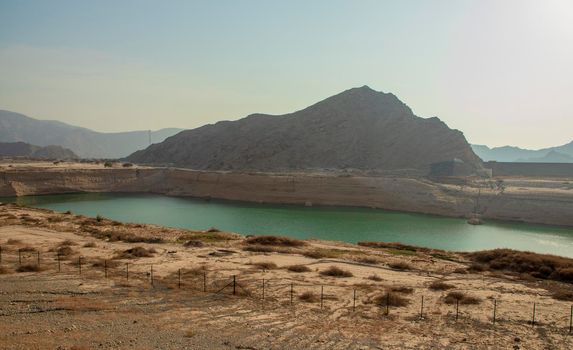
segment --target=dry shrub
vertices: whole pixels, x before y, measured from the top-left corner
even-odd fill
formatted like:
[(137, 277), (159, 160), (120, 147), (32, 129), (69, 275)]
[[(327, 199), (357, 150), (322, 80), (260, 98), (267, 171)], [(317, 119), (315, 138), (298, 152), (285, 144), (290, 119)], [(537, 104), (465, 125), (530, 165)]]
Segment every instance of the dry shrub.
[(414, 291), (415, 290), (411, 287), (405, 286), (392, 286), (388, 289), (392, 292), (406, 294), (412, 294)]
[(254, 236), (246, 239), (246, 244), (260, 245), (264, 245), (290, 247), (300, 247), (306, 244), (304, 241), (299, 240), (281, 236)]
[(356, 243), (361, 246), (372, 248), (378, 248), (391, 249), (398, 250), (409, 251), (414, 253), (419, 251), (422, 252), (427, 252), (431, 250), (429, 248), (419, 247), (408, 245), (403, 244), (396, 242), (366, 242), (364, 241)]
[(400, 262), (395, 262), (389, 263), (389, 267), (394, 269), (401, 270), (411, 270), (412, 268), (412, 266), (406, 262), (402, 261), (398, 261)]
[(262, 262), (258, 262), (252, 263), (253, 266), (259, 269), (268, 270), (276, 269), (277, 267), (277, 266), (274, 262), (264, 261), (260, 261)]
[(313, 250), (311, 251), (302, 252), (304, 253), (302, 255), (309, 258), (317, 259), (321, 259), (326, 257), (326, 255), (322, 252), (318, 250)]
[(152, 257), (155, 252), (154, 248), (149, 249), (139, 246), (138, 246), (126, 250), (122, 252), (115, 257), (115, 259), (131, 259), (147, 257)]
[(383, 307), (390, 306), (399, 307), (403, 307), (407, 306), (410, 302), (407, 298), (401, 296), (396, 293), (384, 293), (386, 294), (379, 295), (374, 297), (371, 302), (378, 306)]
[(13, 273), (11, 272), (13, 271), (8, 268), (4, 266), (0, 266), (0, 275), (2, 274), (6, 274)]
[(460, 274), (467, 274), (468, 272), (469, 271), (465, 268), (457, 268), (453, 270), (453, 273)]
[(200, 240), (192, 239), (190, 240), (189, 240), (183, 244), (186, 247), (196, 247), (196, 248), (205, 246), (205, 244)]
[(365, 257), (360, 257), (356, 258), (356, 261), (361, 263), (365, 264), (376, 265), (381, 263), (380, 259), (373, 257), (367, 256), (363, 256)]
[(15, 270), (18, 272), (38, 272), (43, 271), (43, 268), (41, 266), (34, 264), (25, 264), (20, 266)]
[(26, 246), (19, 249), (22, 252), (34, 252), (38, 251), (34, 248), (29, 246)]
[(84, 247), (89, 248), (93, 248), (97, 247), (97, 244), (94, 242), (88, 242), (84, 244)]
[(548, 279), (571, 283), (573, 283), (573, 259), (545, 254), (540, 254), (529, 252), (525, 252), (508, 249), (496, 249), (470, 253), (466, 255), (473, 261), (483, 265), (486, 269), (491, 270), (506, 271), (521, 274), (527, 274), (535, 278)]
[(65, 245), (67, 246), (61, 246), (56, 249), (57, 254), (62, 257), (68, 257), (73, 255), (76, 253), (74, 249), (69, 246)]
[(22, 241), (18, 239), (8, 239), (6, 243), (8, 245), (18, 245), (22, 244)]
[(287, 270), (291, 272), (302, 273), (312, 271), (307, 266), (298, 264), (300, 265), (291, 265), (287, 267)]
[(446, 283), (442, 281), (433, 281), (428, 287), (429, 289), (434, 290), (441, 290), (439, 291), (447, 290), (455, 288), (454, 286)]
[(553, 291), (552, 296), (555, 299), (563, 301), (573, 301), (573, 291), (569, 288), (565, 289), (565, 288), (561, 289), (560, 289)]
[(459, 301), (459, 304), (466, 305), (477, 304), (481, 303), (481, 299), (478, 298), (473, 296), (466, 295), (465, 293), (458, 291), (454, 291), (450, 292), (445, 296), (444, 301), (447, 304), (454, 304)]
[(208, 232), (212, 233), (215, 232), (221, 232), (221, 230), (217, 229), (219, 228), (212, 227), (205, 232)]
[(375, 274), (368, 276), (368, 279), (374, 281), (382, 281), (383, 279), (377, 275)]
[(73, 246), (77, 245), (77, 243), (69, 239), (67, 239), (65, 240), (61, 242), (60, 242), (59, 246)]
[(320, 271), (319, 275), (326, 276), (340, 278), (348, 277), (352, 277), (353, 275), (350, 271), (344, 270), (336, 266), (330, 266), (328, 269)]
[(315, 293), (308, 291), (307, 292), (303, 292), (299, 297), (299, 298), (301, 301), (310, 303), (315, 302), (319, 300), (319, 298)]

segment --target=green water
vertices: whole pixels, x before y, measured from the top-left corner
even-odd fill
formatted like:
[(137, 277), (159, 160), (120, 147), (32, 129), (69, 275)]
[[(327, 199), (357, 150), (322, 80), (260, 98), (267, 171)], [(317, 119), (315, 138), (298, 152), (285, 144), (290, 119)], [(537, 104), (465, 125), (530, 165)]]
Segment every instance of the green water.
[(470, 251), (504, 247), (573, 257), (573, 229), (528, 224), (491, 222), (478, 226), (468, 225), (463, 219), (449, 218), (362, 208), (321, 207), (261, 204), (182, 198), (145, 194), (107, 194), (85, 193), (76, 194), (20, 197), (9, 199), (21, 204), (61, 211), (70, 210), (77, 214), (93, 216), (99, 214), (118, 221), (156, 224), (181, 228), (204, 229), (212, 227), (244, 234), (277, 234), (300, 238), (316, 238), (349, 242), (372, 241), (399, 242), (413, 245), (460, 251)]

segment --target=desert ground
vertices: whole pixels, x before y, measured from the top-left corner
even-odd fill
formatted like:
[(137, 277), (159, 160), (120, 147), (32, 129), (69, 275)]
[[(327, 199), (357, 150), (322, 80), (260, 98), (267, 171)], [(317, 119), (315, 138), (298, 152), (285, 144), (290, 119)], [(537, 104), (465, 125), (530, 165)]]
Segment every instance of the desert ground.
[[(361, 246), (337, 242), (291, 240), (274, 237), (246, 237), (218, 230), (196, 231), (127, 223), (5, 204), (0, 206), (0, 244), (2, 252), (0, 284), (0, 348), (5, 349), (428, 349), (573, 349), (573, 335), (569, 333), (571, 310), (571, 284), (525, 277), (517, 274), (475, 269), (466, 255), (397, 245)], [(536, 321), (532, 324), (534, 302)]]

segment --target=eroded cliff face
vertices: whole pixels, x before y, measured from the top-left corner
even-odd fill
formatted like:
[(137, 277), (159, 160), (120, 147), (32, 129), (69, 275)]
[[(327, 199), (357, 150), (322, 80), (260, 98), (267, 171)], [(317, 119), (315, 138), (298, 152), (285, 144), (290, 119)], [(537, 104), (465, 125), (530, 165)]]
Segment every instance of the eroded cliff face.
[[(82, 192), (140, 192), (258, 202), (372, 207), (393, 210), (433, 214), (456, 217), (466, 217), (473, 211), (477, 189), (437, 183), (422, 178), (346, 176), (307, 174), (289, 174), (285, 175), (254, 173), (211, 172), (161, 168), (111, 169), (29, 169), (0, 170), (0, 196), (14, 196)], [(524, 187), (523, 183), (508, 187), (503, 195), (483, 190), (480, 200), (485, 218), (557, 225), (573, 226), (573, 190), (543, 186), (536, 182), (536, 187)]]

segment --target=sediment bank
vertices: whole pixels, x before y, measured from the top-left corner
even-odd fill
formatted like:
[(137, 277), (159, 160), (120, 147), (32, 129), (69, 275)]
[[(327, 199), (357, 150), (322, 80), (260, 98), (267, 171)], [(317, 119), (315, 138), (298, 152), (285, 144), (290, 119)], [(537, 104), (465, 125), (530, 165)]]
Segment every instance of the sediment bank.
[[(85, 192), (136, 192), (270, 203), (282, 203), (306, 205), (328, 205), (370, 207), (392, 210), (432, 214), (454, 217), (466, 217), (474, 210), (478, 189), (471, 182), (459, 185), (434, 182), (424, 178), (387, 176), (378, 177), (318, 174), (281, 174), (210, 172), (168, 168), (109, 168), (57, 166), (49, 167), (21, 166), (7, 167), (0, 168), (0, 196), (14, 196)], [(479, 204), (484, 218), (554, 225), (573, 226), (573, 190), (564, 179), (551, 180), (529, 179), (505, 179), (506, 189), (501, 193), (487, 189), (481, 189)]]

